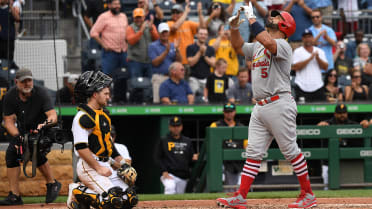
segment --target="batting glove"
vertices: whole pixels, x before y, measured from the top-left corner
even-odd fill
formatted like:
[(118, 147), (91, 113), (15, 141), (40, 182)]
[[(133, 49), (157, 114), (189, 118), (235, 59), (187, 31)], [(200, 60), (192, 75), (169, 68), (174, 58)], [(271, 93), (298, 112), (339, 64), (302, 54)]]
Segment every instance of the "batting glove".
[(244, 11), (244, 13), (247, 19), (252, 19), (252, 18), (256, 19), (256, 15), (255, 17), (253, 10), (253, 7), (250, 1), (248, 6), (242, 6), (241, 5), (240, 10)]

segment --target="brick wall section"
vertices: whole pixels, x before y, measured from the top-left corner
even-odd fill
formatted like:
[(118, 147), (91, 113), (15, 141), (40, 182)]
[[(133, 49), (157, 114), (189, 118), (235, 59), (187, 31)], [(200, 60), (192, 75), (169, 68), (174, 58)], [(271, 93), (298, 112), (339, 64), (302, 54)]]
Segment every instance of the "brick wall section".
[[(72, 150), (65, 150), (61, 153), (60, 149), (55, 149), (50, 152), (47, 156), (53, 172), (54, 177), (60, 182), (62, 183), (62, 187), (60, 195), (68, 195), (68, 186), (73, 180), (72, 155)], [(46, 192), (46, 183), (45, 179), (41, 173), (37, 169), (37, 175), (33, 178), (26, 178), (23, 173), (23, 170), (21, 170), (20, 181), (20, 188), (22, 196), (45, 196)], [(5, 160), (5, 151), (0, 151), (0, 196), (7, 196), (9, 190), (9, 186), (6, 169)], [(31, 165), (32, 162), (29, 162), (27, 168), (27, 174), (30, 175), (32, 174)]]

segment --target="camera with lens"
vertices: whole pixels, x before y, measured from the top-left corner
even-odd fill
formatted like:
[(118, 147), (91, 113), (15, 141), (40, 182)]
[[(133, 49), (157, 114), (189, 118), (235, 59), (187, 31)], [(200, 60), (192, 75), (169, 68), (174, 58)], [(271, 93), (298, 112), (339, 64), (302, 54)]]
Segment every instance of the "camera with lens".
[(216, 9), (220, 8), (220, 5), (219, 4), (215, 4), (211, 7), (214, 9)]
[(62, 146), (67, 142), (72, 140), (72, 134), (70, 130), (66, 130), (61, 128), (59, 124), (55, 124), (51, 125), (48, 124), (44, 126), (37, 132), (39, 133), (32, 133), (28, 136), (28, 140), (27, 144), (28, 144), (30, 150), (35, 151), (33, 147), (34, 144), (37, 144), (37, 151), (42, 155), (47, 155), (51, 150), (53, 143), (61, 144)]

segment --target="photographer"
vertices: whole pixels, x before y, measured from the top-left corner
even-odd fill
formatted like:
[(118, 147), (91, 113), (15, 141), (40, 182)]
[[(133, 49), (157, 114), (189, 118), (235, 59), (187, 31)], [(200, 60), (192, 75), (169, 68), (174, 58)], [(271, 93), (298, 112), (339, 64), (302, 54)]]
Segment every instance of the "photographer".
[[(3, 201), (0, 201), (0, 205), (19, 205), (23, 204), (20, 194), (19, 184), (20, 166), (20, 161), (22, 161), (22, 155), (25, 148), (23, 145), (24, 134), (31, 132), (36, 133), (47, 123), (52, 124), (57, 122), (57, 115), (54, 109), (51, 101), (47, 94), (47, 91), (43, 88), (38, 86), (34, 86), (32, 74), (30, 70), (26, 69), (20, 69), (16, 74), (15, 82), (16, 86), (10, 89), (6, 95), (3, 102), (3, 118), (5, 127), (9, 135), (10, 142), (6, 152), (6, 158), (7, 174), (9, 181), (10, 193)], [(51, 169), (46, 157), (39, 154), (37, 157), (37, 166), (47, 181), (46, 188), (47, 186), (46, 203), (52, 202), (56, 199), (61, 188), (61, 183), (54, 179)]]

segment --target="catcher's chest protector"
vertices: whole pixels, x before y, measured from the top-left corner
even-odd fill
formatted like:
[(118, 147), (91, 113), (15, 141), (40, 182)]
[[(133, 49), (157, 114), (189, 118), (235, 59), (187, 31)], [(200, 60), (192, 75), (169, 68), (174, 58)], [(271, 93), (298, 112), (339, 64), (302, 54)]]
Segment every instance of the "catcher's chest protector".
[(111, 121), (106, 110), (94, 110), (86, 105), (80, 105), (79, 110), (83, 111), (87, 114), (84, 114), (80, 117), (79, 122), (80, 126), (85, 129), (92, 131), (88, 138), (89, 148), (96, 156), (105, 157), (111, 157), (113, 150), (113, 145), (110, 139)]

